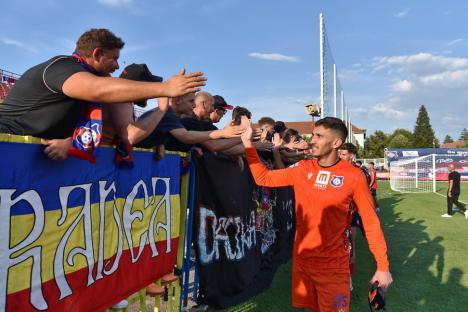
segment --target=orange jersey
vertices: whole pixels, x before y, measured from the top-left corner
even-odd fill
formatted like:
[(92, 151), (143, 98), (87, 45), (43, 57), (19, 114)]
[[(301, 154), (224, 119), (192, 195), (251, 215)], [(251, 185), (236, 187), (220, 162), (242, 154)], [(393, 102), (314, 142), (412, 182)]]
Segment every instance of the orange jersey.
[(295, 193), (296, 229), (293, 258), (296, 263), (302, 265), (311, 265), (316, 268), (344, 268), (349, 266), (349, 246), (345, 232), (348, 227), (348, 215), (350, 203), (354, 201), (357, 206), (363, 222), (369, 247), (377, 262), (377, 269), (381, 271), (389, 271), (389, 265), (387, 257), (387, 247), (378, 217), (375, 212), (372, 199), (367, 182), (360, 169), (345, 161), (340, 161), (331, 167), (321, 167), (316, 160), (304, 160), (289, 168), (277, 170), (268, 170), (260, 160), (254, 148), (246, 148), (246, 157), (253, 176), (258, 185), (272, 187), (293, 186)]
[(373, 181), (371, 185), (370, 184), (370, 188), (375, 190), (376, 188), (377, 190), (377, 180), (376, 171), (374, 170), (370, 170), (370, 173), (371, 181)]

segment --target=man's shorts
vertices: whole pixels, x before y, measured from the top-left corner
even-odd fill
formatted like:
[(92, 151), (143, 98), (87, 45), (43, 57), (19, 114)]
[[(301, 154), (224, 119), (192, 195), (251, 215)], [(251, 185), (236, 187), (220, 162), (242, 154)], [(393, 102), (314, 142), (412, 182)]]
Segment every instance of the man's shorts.
[(375, 189), (370, 189), (371, 195), (375, 197), (376, 195), (377, 197), (377, 190)]
[(294, 307), (312, 309), (313, 311), (328, 312), (348, 312), (350, 301), (350, 277), (349, 268), (339, 269), (319, 269), (307, 268), (297, 264), (293, 264), (292, 279), (292, 303)]

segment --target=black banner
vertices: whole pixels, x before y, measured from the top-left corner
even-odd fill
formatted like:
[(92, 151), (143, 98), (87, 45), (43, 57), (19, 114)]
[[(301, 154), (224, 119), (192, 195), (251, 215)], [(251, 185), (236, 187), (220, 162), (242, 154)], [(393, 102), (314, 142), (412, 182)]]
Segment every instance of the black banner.
[(197, 177), (197, 208), (194, 239), (200, 271), (199, 277), (201, 300), (215, 308), (225, 308), (242, 302), (269, 288), (278, 266), (291, 258), (294, 235), (294, 193), (290, 187), (274, 189), (256, 186), (247, 167), (242, 170), (237, 162), (206, 153), (204, 156), (196, 159)]

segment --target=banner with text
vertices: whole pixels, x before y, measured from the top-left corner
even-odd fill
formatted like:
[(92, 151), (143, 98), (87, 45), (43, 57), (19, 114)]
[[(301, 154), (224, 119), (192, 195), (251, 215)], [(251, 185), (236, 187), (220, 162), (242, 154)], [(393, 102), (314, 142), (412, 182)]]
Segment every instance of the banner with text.
[(110, 148), (100, 147), (96, 165), (73, 158), (60, 162), (51, 161), (43, 155), (43, 145), (37, 144), (5, 142), (9, 136), (1, 135), (0, 150), (1, 158), (0, 184), (0, 310), (13, 311), (101, 311), (141, 289), (153, 281), (172, 271), (176, 260), (179, 231), (180, 155), (170, 153), (162, 160), (156, 161), (150, 151), (134, 151), (134, 169), (120, 170), (113, 164), (114, 150)]
[(195, 241), (200, 270), (199, 281), (202, 300), (211, 306), (218, 308), (226, 308), (244, 301), (269, 288), (275, 273), (279, 265), (289, 260), (291, 256), (294, 236), (294, 194), (291, 188), (281, 188), (275, 189), (256, 186), (247, 167), (241, 170), (237, 161), (220, 158), (206, 152), (203, 157), (196, 159), (197, 177), (197, 210), (195, 226)]

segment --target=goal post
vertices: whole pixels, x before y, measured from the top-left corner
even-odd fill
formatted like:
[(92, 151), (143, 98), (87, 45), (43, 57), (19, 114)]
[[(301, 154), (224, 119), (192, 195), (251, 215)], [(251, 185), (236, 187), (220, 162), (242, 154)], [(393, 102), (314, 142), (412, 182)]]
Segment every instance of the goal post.
[(419, 157), (390, 162), (390, 185), (392, 190), (404, 193), (413, 193), (436, 192), (436, 159), (435, 154)]

